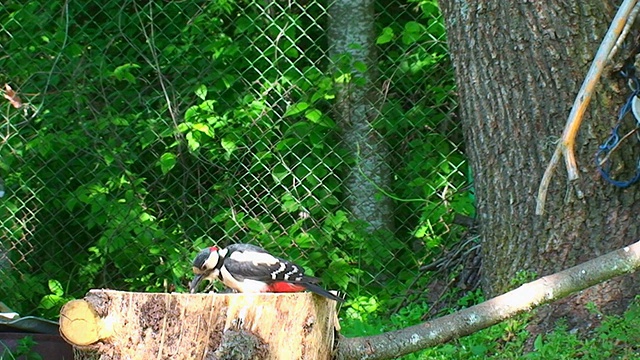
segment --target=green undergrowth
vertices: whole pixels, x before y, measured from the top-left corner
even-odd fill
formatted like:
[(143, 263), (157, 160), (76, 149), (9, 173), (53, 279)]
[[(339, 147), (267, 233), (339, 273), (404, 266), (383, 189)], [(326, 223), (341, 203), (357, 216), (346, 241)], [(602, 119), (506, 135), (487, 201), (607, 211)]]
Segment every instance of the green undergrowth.
[[(533, 342), (533, 350), (527, 343), (530, 335), (526, 328), (532, 314), (523, 314), (468, 336), (400, 358), (407, 360), (433, 359), (437, 360), (466, 359), (618, 359), (640, 359), (640, 327), (638, 323), (640, 316), (640, 295), (630, 306), (624, 314), (617, 316), (605, 316), (601, 325), (587, 335), (580, 335), (570, 329), (561, 321), (556, 324), (555, 330), (547, 334), (536, 336)], [(341, 320), (342, 334), (347, 337), (368, 336), (399, 329), (420, 323), (422, 315), (429, 309), (427, 304), (413, 304), (406, 307), (396, 314), (389, 317), (378, 316), (378, 306), (374, 300), (360, 299), (360, 305), (349, 307)]]
[(33, 349), (37, 344), (30, 335), (25, 337), (17, 341), (17, 345), (14, 349), (10, 349), (4, 342), (0, 341), (0, 360), (13, 360), (17, 359), (24, 360), (43, 360), (43, 357)]

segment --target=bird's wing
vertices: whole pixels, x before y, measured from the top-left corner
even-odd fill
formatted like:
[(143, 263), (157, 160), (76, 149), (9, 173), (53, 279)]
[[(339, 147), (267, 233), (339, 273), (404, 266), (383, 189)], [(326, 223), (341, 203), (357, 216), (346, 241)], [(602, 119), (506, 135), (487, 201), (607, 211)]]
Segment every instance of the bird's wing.
[(248, 279), (266, 282), (285, 281), (294, 283), (301, 282), (306, 282), (315, 283), (319, 281), (316, 278), (304, 275), (304, 269), (296, 264), (291, 262), (274, 256), (259, 247), (252, 246), (241, 249), (229, 249), (231, 250), (224, 260), (224, 265), (229, 272), (240, 279)]

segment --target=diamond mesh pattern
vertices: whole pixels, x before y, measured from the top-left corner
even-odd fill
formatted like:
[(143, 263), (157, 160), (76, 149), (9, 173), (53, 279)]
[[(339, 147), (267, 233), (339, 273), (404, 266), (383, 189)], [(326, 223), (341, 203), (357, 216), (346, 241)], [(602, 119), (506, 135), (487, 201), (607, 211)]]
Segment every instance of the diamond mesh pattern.
[(184, 291), (190, 276), (190, 261), (200, 247), (248, 241), (295, 260), (323, 279), (326, 286), (347, 292), (351, 304), (373, 296), (393, 307), (423, 299), (435, 277), (431, 265), (469, 234), (456, 218), (473, 215), (473, 197), (456, 110), (454, 79), (446, 48), (444, 25), (435, 1), (380, 1), (375, 4), (376, 94), (370, 135), (379, 137), (390, 154), (382, 161), (390, 175), (388, 183), (376, 183), (376, 199), (393, 204), (392, 227), (376, 232), (355, 217), (345, 180), (369, 161), (343, 141), (345, 129), (335, 111), (336, 87), (351, 70), (330, 56), (328, 32), (330, 3), (326, 1), (110, 1), (57, 2), (36, 0), (27, 3), (7, 0), (0, 9), (0, 84), (7, 84), (3, 91), (0, 161), (1, 224), (0, 267), (2, 301), (24, 314), (37, 313), (53, 317), (65, 299), (82, 296), (92, 286), (141, 291)]

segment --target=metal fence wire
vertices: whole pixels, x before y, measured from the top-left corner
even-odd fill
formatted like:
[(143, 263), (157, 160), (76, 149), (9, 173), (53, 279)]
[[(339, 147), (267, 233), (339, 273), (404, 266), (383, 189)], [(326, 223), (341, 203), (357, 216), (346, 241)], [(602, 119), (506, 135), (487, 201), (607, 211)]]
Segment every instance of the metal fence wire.
[[(474, 276), (460, 277), (469, 253), (477, 248), (467, 220), (473, 217), (473, 193), (463, 149), (463, 140), (455, 111), (455, 85), (446, 47), (443, 21), (435, 0), (379, 1), (375, 4), (375, 69), (354, 62), (348, 70), (330, 52), (331, 5), (328, 1), (232, 0), (200, 1), (4, 1), (0, 7), (0, 83), (2, 93), (0, 133), (0, 300), (21, 313), (55, 317), (60, 305), (69, 298), (80, 297), (91, 287), (141, 291), (185, 291), (191, 276), (191, 260), (201, 247), (239, 242), (258, 244), (277, 255), (294, 260), (322, 279), (325, 287), (345, 292), (350, 305), (374, 301), (388, 303), (387, 309), (433, 298), (452, 282), (469, 291), (477, 285)], [(373, 177), (365, 171), (371, 157), (360, 144), (346, 143), (348, 128), (336, 110), (337, 84), (346, 84), (354, 71), (375, 71), (374, 115), (368, 118), (367, 142), (376, 139), (386, 151), (375, 159), (384, 165), (385, 177)], [(362, 213), (376, 212), (379, 203), (393, 210), (380, 226), (373, 226)], [(359, 207), (352, 192), (362, 185), (376, 189), (366, 208)]]

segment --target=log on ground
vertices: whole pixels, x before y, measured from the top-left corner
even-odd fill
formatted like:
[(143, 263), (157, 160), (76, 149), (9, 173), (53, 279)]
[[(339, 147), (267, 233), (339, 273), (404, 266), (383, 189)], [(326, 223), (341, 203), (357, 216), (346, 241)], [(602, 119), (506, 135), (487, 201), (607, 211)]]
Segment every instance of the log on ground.
[(91, 290), (83, 299), (69, 302), (60, 311), (60, 331), (63, 337), (76, 348), (76, 359), (256, 359), (330, 359), (334, 348), (335, 334), (339, 326), (337, 319), (335, 302), (310, 293), (274, 294), (199, 294), (136, 293), (108, 290)]

